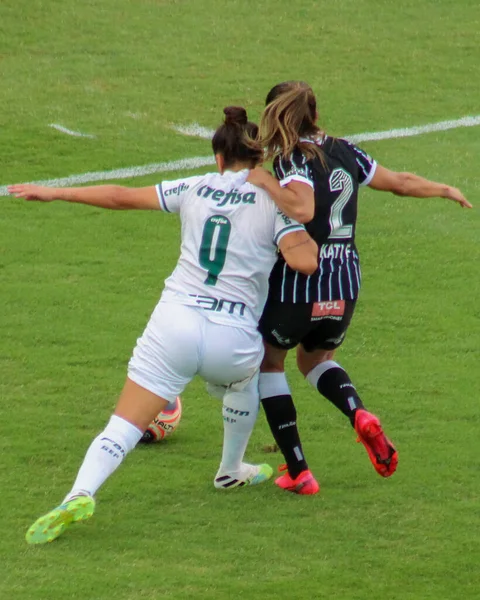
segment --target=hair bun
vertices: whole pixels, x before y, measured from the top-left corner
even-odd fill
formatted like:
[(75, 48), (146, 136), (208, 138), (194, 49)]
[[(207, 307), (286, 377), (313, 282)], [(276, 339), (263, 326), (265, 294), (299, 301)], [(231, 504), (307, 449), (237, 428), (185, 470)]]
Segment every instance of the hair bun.
[(242, 107), (234, 106), (228, 106), (230, 107), (225, 107), (223, 111), (225, 115), (224, 121), (226, 125), (237, 125), (242, 126), (247, 124), (248, 120), (247, 114), (246, 110)]

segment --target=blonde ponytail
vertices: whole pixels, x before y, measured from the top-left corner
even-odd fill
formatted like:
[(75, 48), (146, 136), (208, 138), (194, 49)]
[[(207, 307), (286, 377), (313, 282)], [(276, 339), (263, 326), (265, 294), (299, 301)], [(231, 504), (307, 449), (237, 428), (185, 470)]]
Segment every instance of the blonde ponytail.
[(300, 140), (305, 137), (313, 140), (324, 137), (324, 133), (316, 124), (317, 113), (316, 108), (316, 100), (312, 90), (308, 84), (298, 81), (292, 81), (279, 84), (270, 91), (267, 97), (267, 105), (263, 113), (259, 126), (259, 132), (257, 140), (265, 150), (265, 160), (273, 159), (277, 156), (289, 157), (295, 148), (300, 148), (308, 160), (318, 156), (324, 165), (323, 152), (317, 144), (305, 143)]

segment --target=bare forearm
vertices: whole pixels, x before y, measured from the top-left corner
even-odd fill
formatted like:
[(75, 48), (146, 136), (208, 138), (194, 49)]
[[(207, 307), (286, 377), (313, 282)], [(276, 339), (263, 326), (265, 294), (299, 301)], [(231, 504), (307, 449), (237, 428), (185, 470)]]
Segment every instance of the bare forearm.
[(18, 198), (22, 198), (28, 201), (35, 201), (48, 202), (56, 200), (61, 200), (73, 203), (79, 203), (109, 209), (132, 209), (159, 210), (160, 206), (155, 186), (147, 186), (139, 188), (132, 188), (115, 185), (91, 186), (80, 188), (75, 187), (69, 188), (56, 188), (31, 184), (15, 184), (8, 187), (9, 193)]
[(432, 181), (408, 172), (400, 172), (392, 171), (378, 164), (372, 179), (368, 184), (371, 188), (382, 191), (388, 191), (400, 196), (408, 196), (420, 198), (441, 197), (457, 202), (461, 207), (472, 208), (472, 206), (464, 196), (460, 190), (454, 187)]
[(56, 199), (74, 203), (78, 203), (110, 209), (122, 209), (129, 208), (122, 202), (124, 189), (122, 186), (110, 185), (104, 185), (100, 186), (90, 186), (82, 188), (51, 188), (51, 195), (52, 199)]
[(408, 196), (422, 198), (438, 197), (449, 198), (451, 188), (447, 185), (429, 180), (411, 173), (401, 173), (400, 182), (398, 188), (394, 190), (394, 193), (401, 196)]

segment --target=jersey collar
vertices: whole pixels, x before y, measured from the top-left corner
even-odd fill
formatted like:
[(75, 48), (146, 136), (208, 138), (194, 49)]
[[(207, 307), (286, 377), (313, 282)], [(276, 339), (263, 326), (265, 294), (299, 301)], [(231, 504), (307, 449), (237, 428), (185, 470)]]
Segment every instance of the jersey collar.
[(224, 169), (223, 175), (235, 176), (237, 175), (244, 174), (249, 172), (249, 169), (243, 169), (239, 171), (235, 171), (227, 169), (225, 171)]
[(317, 144), (318, 145), (322, 145), (326, 140), (328, 136), (324, 135), (323, 137), (313, 138), (302, 137), (298, 139), (300, 142)]

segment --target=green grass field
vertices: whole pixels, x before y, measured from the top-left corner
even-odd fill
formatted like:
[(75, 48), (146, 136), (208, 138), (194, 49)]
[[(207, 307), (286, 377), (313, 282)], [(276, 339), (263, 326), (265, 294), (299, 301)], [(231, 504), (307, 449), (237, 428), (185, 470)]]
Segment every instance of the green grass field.
[[(290, 363), (289, 374), (308, 460), (322, 486), (322, 493), (312, 498), (284, 494), (272, 484), (221, 494), (211, 485), (221, 451), (222, 421), (219, 401), (207, 397), (202, 381), (196, 381), (184, 392), (184, 416), (177, 433), (166, 443), (137, 449), (99, 493), (96, 517), (46, 547), (28, 547), (23, 538), (30, 523), (64, 498), (92, 438), (105, 426), (123, 382), (130, 353), (179, 254), (179, 223), (175, 215), (110, 212), (59, 203), (39, 206), (0, 196), (0, 399), (0, 599), (5, 600), (127, 600), (182, 599), (477, 600), (480, 596), (479, 426), (480, 356), (480, 226), (479, 126), (361, 144), (385, 166), (412, 171), (460, 187), (475, 206), (469, 212), (440, 199), (419, 201), (364, 191), (361, 196), (358, 235), (364, 281), (357, 313), (338, 359), (350, 372), (367, 406), (379, 416), (400, 453), (399, 471), (388, 481), (377, 476), (346, 420), (308, 386)], [(267, 91), (277, 82), (291, 78), (308, 80), (318, 95), (323, 125), (334, 135), (393, 129), (480, 114), (478, 87), (480, 12), (477, 0), (334, 1), (172, 0), (1, 0), (0, 11), (2, 185), (209, 155), (210, 142), (177, 134), (173, 125), (194, 123), (215, 128), (225, 105), (242, 103), (258, 118)], [(281, 456), (262, 453), (271, 438), (261, 414), (248, 451), (248, 460), (281, 463)], [(127, 185), (146, 185), (182, 174), (175, 172), (126, 180)], [(47, 126), (53, 122), (96, 138), (70, 137)]]

